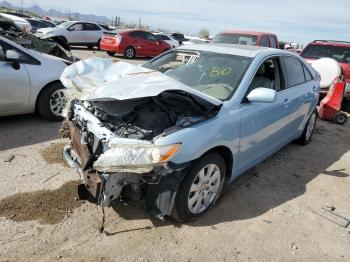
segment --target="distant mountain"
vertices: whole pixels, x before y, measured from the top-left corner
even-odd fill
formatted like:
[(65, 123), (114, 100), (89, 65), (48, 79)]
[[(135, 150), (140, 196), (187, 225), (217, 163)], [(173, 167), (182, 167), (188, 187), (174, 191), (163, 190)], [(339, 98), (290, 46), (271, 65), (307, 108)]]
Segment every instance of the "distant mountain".
[[(51, 9), (47, 11), (46, 11), (39, 6), (37, 5), (33, 5), (33, 6), (25, 8), (22, 9), (27, 12), (34, 13), (41, 16), (50, 16), (59, 18), (63, 18), (71, 20), (77, 20), (95, 22), (108, 23), (111, 21), (105, 16), (98, 16), (91, 14), (83, 14), (76, 12), (70, 13), (64, 13), (60, 12), (55, 9)], [(15, 6), (8, 2), (8, 1), (4, 1), (0, 3), (0, 7), (3, 7), (16, 10), (21, 10), (21, 7)]]
[(40, 15), (46, 15), (46, 11), (41, 8), (41, 7), (37, 5), (33, 5), (33, 6), (26, 8), (23, 9), (26, 11)]
[(3, 7), (11, 9), (14, 9), (14, 6), (10, 3), (6, 1), (2, 1), (4, 2), (0, 3), (0, 6)]

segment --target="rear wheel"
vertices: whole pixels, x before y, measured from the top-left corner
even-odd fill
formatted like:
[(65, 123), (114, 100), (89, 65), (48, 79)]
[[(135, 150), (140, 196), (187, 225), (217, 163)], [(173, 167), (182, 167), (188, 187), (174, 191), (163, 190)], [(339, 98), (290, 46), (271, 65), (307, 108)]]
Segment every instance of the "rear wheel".
[(128, 59), (130, 59), (134, 58), (136, 54), (135, 53), (135, 49), (132, 47), (130, 46), (126, 48), (124, 53), (124, 57)]
[(115, 52), (107, 51), (107, 54), (110, 56), (114, 56), (115, 54)]
[(101, 50), (100, 45), (101, 39), (99, 39), (97, 43), (97, 49), (100, 50)]
[(345, 113), (341, 112), (338, 112), (334, 115), (333, 120), (336, 124), (343, 125), (347, 122), (347, 115)]
[(305, 145), (309, 143), (310, 143), (314, 130), (318, 116), (316, 111), (314, 111), (310, 117), (306, 125), (302, 134), (295, 142), (301, 145)]
[(48, 85), (44, 88), (40, 94), (38, 98), (37, 107), (37, 109), (40, 115), (47, 119), (51, 121), (59, 121), (63, 119), (61, 115), (63, 110), (66, 103), (66, 98), (63, 92), (64, 86), (59, 82)]
[(205, 155), (197, 161), (182, 182), (176, 196), (174, 208), (172, 215), (173, 218), (181, 222), (192, 220), (196, 219), (202, 215), (212, 206), (213, 206), (220, 196), (224, 183), (226, 168), (223, 158), (218, 153), (212, 153)]

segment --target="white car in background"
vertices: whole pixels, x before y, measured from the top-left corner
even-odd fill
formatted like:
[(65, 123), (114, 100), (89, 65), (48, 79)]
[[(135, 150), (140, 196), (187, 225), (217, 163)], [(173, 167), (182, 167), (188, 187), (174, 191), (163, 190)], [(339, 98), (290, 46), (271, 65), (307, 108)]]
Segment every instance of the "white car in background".
[(201, 38), (199, 37), (185, 36), (185, 38), (189, 40), (185, 41), (183, 41), (182, 44), (185, 45), (202, 44), (206, 44), (210, 42), (210, 40)]
[(9, 20), (13, 21), (19, 28), (25, 32), (31, 32), (32, 28), (31, 24), (26, 20), (20, 17), (15, 16), (13, 15), (2, 13), (0, 13), (0, 17), (2, 17)]
[(63, 86), (59, 79), (62, 72), (71, 62), (59, 58), (35, 51), (27, 49), (3, 37), (0, 37), (0, 116), (4, 116), (33, 113), (38, 112), (45, 118), (52, 121), (57, 121), (62, 119), (61, 114), (67, 99), (62, 91)]
[(159, 34), (154, 34), (156, 35), (162, 40), (169, 44), (172, 48), (176, 48), (180, 46), (179, 42), (175, 39), (169, 35), (163, 34), (157, 33)]
[(62, 41), (66, 42), (71, 46), (87, 46), (88, 48), (92, 48), (96, 45), (99, 49), (99, 44), (101, 39), (104, 32), (108, 32), (105, 27), (98, 24), (89, 22), (73, 21), (70, 21), (62, 23), (54, 28), (46, 28), (38, 29), (35, 35), (40, 38), (44, 39), (49, 38), (58, 38)]

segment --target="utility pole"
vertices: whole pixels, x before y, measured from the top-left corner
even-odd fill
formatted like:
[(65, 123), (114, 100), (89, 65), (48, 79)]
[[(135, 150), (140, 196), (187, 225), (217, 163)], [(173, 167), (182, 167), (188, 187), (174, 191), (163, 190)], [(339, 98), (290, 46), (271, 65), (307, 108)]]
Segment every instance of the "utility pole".
[(141, 29), (141, 18), (139, 18), (139, 29)]

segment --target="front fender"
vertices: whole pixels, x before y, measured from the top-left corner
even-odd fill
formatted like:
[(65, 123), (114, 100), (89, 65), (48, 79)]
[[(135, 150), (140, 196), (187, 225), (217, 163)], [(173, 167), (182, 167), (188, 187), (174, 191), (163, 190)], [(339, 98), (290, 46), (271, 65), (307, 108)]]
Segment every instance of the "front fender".
[(157, 144), (162, 145), (177, 143), (182, 143), (182, 146), (178, 153), (171, 159), (171, 162), (179, 164), (191, 161), (197, 159), (213, 148), (219, 146), (224, 146), (230, 149), (234, 157), (239, 149), (240, 125), (239, 110), (227, 110), (228, 108), (223, 105), (223, 107), (215, 117), (190, 127), (185, 128), (176, 132), (160, 138), (154, 142)]

